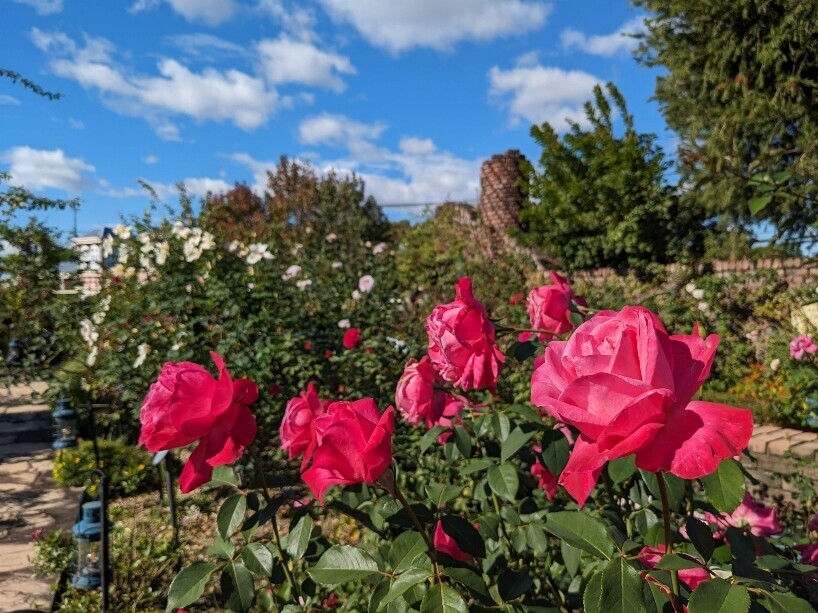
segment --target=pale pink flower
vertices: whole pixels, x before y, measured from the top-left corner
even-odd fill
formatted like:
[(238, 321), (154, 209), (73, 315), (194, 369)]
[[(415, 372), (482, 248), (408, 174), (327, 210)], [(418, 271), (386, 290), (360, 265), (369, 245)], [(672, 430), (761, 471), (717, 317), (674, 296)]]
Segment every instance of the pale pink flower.
[(359, 280), (358, 289), (359, 287), (360, 292), (365, 293), (370, 292), (374, 287), (375, 283), (375, 279), (370, 275), (363, 275)]
[(728, 527), (745, 528), (749, 529), (750, 533), (756, 536), (765, 537), (779, 534), (782, 530), (774, 507), (768, 507), (754, 501), (749, 492), (745, 492), (744, 498), (742, 502), (733, 513), (717, 516), (709, 513), (705, 513), (705, 518), (709, 523), (718, 525), (725, 529), (715, 534), (716, 538), (721, 538)]
[(801, 360), (805, 353), (814, 354), (818, 349), (818, 345), (815, 344), (811, 336), (807, 335), (801, 335), (792, 340), (790, 344), (790, 355), (797, 360)]

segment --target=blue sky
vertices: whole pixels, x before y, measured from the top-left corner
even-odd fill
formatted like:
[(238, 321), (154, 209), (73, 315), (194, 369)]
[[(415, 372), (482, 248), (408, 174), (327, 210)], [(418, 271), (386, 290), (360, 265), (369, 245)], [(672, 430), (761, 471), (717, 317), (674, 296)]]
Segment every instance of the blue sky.
[[(51, 197), (80, 197), (78, 228), (84, 232), (117, 222), (121, 214), (141, 213), (149, 201), (137, 180), (147, 180), (167, 202), (174, 202), (174, 182), (183, 181), (194, 195), (227, 188), (239, 180), (262, 188), (265, 172), (284, 154), (309, 161), (320, 171), (358, 172), (380, 204), (399, 205), (477, 199), (480, 162), (513, 147), (535, 160), (539, 151), (529, 135), (530, 125), (545, 121), (563, 127), (566, 115), (577, 119), (594, 83), (612, 80), (622, 89), (639, 130), (657, 132), (666, 148), (673, 143), (652, 96), (656, 72), (638, 65), (629, 53), (635, 43), (620, 33), (639, 29), (643, 18), (626, 0), (299, 0), (129, 0), (109, 2), (78, 0), (0, 0), (0, 64), (64, 95), (58, 102), (41, 99), (9, 81), (0, 81), (0, 168), (13, 174), (12, 182)], [(72, 226), (70, 213), (49, 213), (47, 222), (65, 230)], [(389, 207), (392, 219), (420, 213), (417, 207)]]

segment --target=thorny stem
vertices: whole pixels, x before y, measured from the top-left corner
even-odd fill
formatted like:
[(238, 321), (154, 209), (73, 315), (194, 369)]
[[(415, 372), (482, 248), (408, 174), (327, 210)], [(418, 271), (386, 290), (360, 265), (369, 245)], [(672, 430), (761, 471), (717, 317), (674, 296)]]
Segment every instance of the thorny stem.
[[(300, 598), (300, 587), (296, 582), (289, 566), (289, 557), (281, 544), (281, 540), (277, 524), (276, 514), (272, 514), (271, 521), (274, 543), (282, 563), (282, 567), (286, 577), (296, 595)], [(262, 495), (268, 506), (273, 502), (269, 492), (267, 483), (260, 457), (254, 446), (250, 446), (249, 450), (253, 459), (254, 468), (260, 483)]]
[[(660, 471), (656, 473), (662, 505), (664, 529), (664, 533), (665, 555), (672, 554), (671, 513), (664, 474)], [(671, 603), (675, 611), (681, 611), (678, 603), (681, 594), (680, 590), (679, 579), (677, 569), (669, 571), (671, 576), (672, 592), (670, 596)]]
[(408, 502), (395, 483), (392, 493), (403, 507), (412, 522), (426, 543), (434, 568), (434, 572), (438, 583), (442, 585), (442, 579), (437, 560), (437, 552), (431, 539)]

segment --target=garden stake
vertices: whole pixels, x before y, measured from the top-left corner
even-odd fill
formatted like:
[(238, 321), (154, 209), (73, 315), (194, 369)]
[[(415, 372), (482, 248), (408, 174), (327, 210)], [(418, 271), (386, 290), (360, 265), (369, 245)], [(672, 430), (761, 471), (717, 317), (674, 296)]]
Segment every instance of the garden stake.
[[(178, 526), (175, 495), (174, 477), (172, 463), (172, 456), (169, 450), (164, 460), (165, 470), (166, 484), (171, 525), (173, 532), (173, 536), (172, 545), (174, 549), (178, 548), (179, 542), (178, 534), (179, 530)], [(160, 486), (160, 497), (161, 495), (161, 484)]]
[(89, 396), (86, 402), (89, 418), (89, 423), (92, 439), (97, 471), (102, 469), (99, 452), (97, 437), (96, 423), (93, 406)]

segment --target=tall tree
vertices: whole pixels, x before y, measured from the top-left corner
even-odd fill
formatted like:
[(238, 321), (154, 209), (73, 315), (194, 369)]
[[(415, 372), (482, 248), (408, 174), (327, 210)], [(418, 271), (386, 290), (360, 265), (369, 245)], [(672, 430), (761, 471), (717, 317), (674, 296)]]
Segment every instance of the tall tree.
[(778, 240), (816, 234), (812, 226), (818, 218), (815, 177), (818, 173), (818, 106), (815, 101), (818, 78), (818, 0), (632, 0), (650, 13), (636, 56), (643, 64), (664, 68), (654, 92), (669, 126), (679, 134), (681, 170), (690, 197), (702, 201), (710, 212), (732, 222), (746, 224), (766, 219), (776, 227)]
[(202, 226), (224, 241), (241, 240), (250, 240), (264, 236), (268, 225), (268, 219), (264, 199), (258, 195), (247, 185), (237, 183), (233, 188), (222, 194), (209, 194), (203, 201), (200, 219)]
[[(527, 167), (528, 180), (523, 186), (528, 193), (521, 217), (528, 230), (521, 234), (522, 241), (562, 261), (563, 266), (569, 269), (603, 267), (646, 269), (649, 264), (680, 260), (701, 248), (702, 220), (700, 211), (694, 207), (682, 207), (672, 189), (665, 184), (664, 176), (669, 166), (662, 151), (655, 143), (656, 135), (637, 132), (623, 97), (613, 84), (608, 83), (604, 91), (600, 86), (595, 87), (593, 101), (584, 104), (588, 128), (574, 122), (569, 132), (560, 137), (551, 125), (534, 126), (531, 131), (533, 137), (543, 148), (538, 168)], [(616, 135), (615, 122), (623, 123), (623, 134)]]

